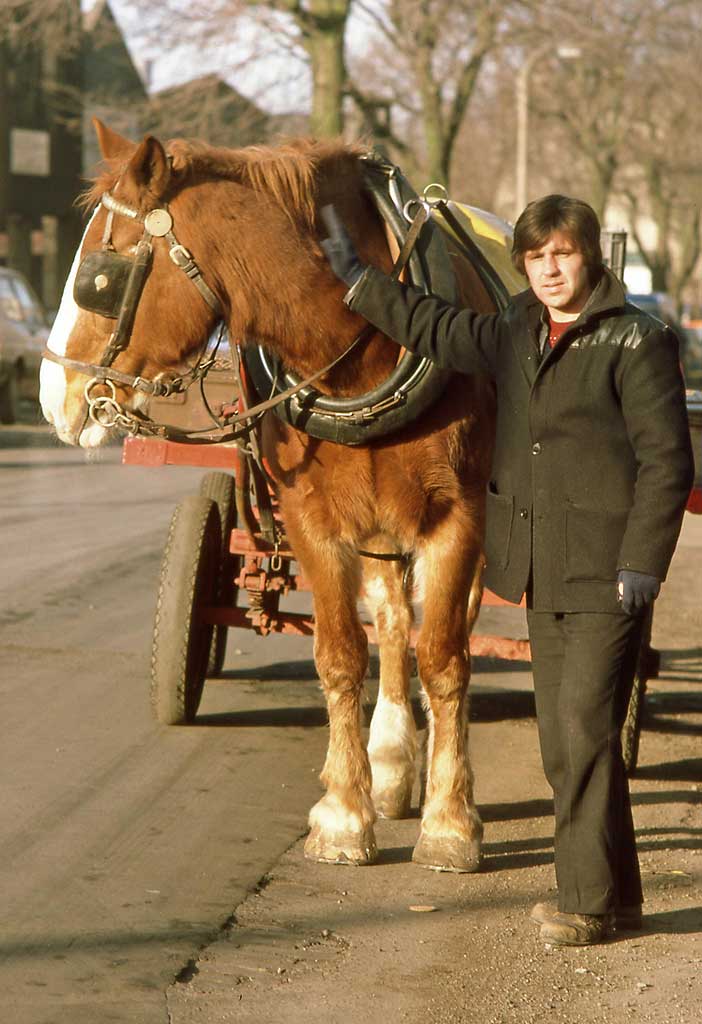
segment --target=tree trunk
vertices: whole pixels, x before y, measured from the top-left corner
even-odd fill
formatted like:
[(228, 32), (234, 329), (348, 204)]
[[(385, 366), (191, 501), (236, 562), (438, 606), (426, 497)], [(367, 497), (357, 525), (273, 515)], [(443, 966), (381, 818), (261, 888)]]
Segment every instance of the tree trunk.
[(350, 6), (350, 0), (311, 0), (307, 11), (297, 17), (302, 33), (302, 42), (310, 58), (312, 81), (312, 102), (310, 118), (311, 133), (315, 136), (327, 136), (340, 135), (343, 130), (343, 98), (346, 80), (346, 72), (344, 54), (344, 40), (345, 28)]
[(615, 173), (617, 168), (617, 161), (614, 153), (610, 152), (601, 157), (590, 161), (592, 171), (590, 175), (590, 204), (597, 214), (603, 226), (607, 207), (611, 196)]

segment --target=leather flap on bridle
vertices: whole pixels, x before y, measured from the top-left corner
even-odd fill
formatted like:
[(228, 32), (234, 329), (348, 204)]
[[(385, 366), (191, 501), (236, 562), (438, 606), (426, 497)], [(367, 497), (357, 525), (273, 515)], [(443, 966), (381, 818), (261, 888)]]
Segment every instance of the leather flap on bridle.
[(111, 319), (118, 318), (128, 280), (134, 264), (134, 258), (116, 253), (110, 250), (99, 250), (85, 256), (80, 263), (74, 283), (73, 296), (78, 307)]

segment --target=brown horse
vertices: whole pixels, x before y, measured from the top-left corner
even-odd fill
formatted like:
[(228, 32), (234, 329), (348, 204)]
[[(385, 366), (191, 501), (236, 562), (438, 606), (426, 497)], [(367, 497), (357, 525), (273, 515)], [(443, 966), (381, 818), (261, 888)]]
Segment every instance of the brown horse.
[[(479, 605), (485, 487), (490, 464), (493, 406), (487, 381), (453, 376), (440, 399), (411, 424), (383, 439), (354, 448), (316, 439), (269, 415), (263, 424), (262, 449), (276, 483), (288, 540), (313, 590), (316, 625), (314, 659), (327, 701), (330, 728), (328, 752), (321, 778), (326, 792), (312, 809), (305, 854), (322, 861), (365, 864), (376, 857), (375, 816), (402, 817), (408, 814), (415, 775), (416, 728), (409, 700), (410, 584), (400, 562), (361, 557), (358, 549), (412, 556), (425, 601), (416, 652), (428, 720), (427, 774), (420, 835), (412, 859), (436, 869), (470, 871), (478, 867), (483, 827), (475, 806), (467, 744), (468, 634)], [(299, 142), (278, 148), (223, 149), (176, 140), (165, 146), (149, 135), (137, 145), (96, 124), (106, 169), (86, 198), (96, 208), (73, 265), (103, 247), (125, 256), (137, 253), (146, 223), (153, 231), (153, 256), (123, 348), (112, 352), (114, 369), (151, 380), (180, 371), (222, 314), (233, 338), (254, 339), (300, 375), (308, 376), (345, 350), (364, 323), (343, 306), (344, 289), (332, 274), (320, 247), (319, 208), (332, 202), (348, 227), (362, 259), (389, 271), (393, 265), (383, 224), (362, 189), (361, 150), (336, 142)], [(48, 346), (63, 361), (43, 363), (41, 397), (44, 413), (64, 442), (90, 447), (100, 444), (110, 431), (86, 416), (84, 364), (97, 364), (107, 350), (115, 321), (104, 316), (99, 295), (93, 312), (75, 305), (70, 280)], [(376, 388), (397, 365), (399, 347), (376, 331), (316, 385), (331, 396), (354, 396)], [(367, 642), (356, 608), (361, 595), (374, 617), (380, 649), (380, 689), (366, 747), (361, 730), (361, 695), (368, 664)], [(480, 311), (495, 308), (470, 270), (463, 280), (464, 301)], [(192, 256), (188, 282), (169, 259), (170, 237)], [(116, 399), (125, 410), (139, 408), (139, 392), (116, 381)], [(97, 273), (94, 288), (106, 285)]]

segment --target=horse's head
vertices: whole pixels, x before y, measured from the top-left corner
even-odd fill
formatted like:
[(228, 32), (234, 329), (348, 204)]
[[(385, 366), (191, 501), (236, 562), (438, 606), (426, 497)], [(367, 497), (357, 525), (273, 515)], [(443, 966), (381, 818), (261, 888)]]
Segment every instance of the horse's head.
[(40, 401), (45, 418), (54, 425), (61, 440), (86, 447), (98, 446), (107, 436), (116, 410), (140, 410), (150, 381), (162, 382), (180, 368), (187, 356), (203, 345), (222, 312), (219, 300), (209, 286), (201, 269), (198, 234), (191, 223), (179, 223), (174, 170), (161, 142), (148, 135), (139, 145), (127, 141), (96, 122), (101, 151), (109, 169), (96, 183), (87, 198), (95, 208), (78, 248), (47, 346), (49, 351), (40, 368)]
[[(340, 303), (344, 288), (335, 278), (318, 244), (323, 231), (316, 211), (333, 201), (351, 231), (362, 259), (387, 267), (388, 253), (383, 228), (362, 189), (361, 149), (335, 141), (301, 140), (273, 148), (224, 149), (174, 139), (165, 146), (149, 135), (136, 145), (95, 123), (107, 169), (86, 195), (94, 211), (78, 251), (49, 341), (41, 372), (41, 407), (62, 440), (90, 448), (104, 441), (110, 424), (125, 426), (119, 411), (137, 415), (152, 381), (179, 375), (206, 342), (218, 318), (225, 317), (232, 337), (244, 342), (251, 338), (280, 355), (286, 365), (306, 374), (332, 361), (359, 330), (359, 320)], [(361, 369), (367, 378), (356, 390), (368, 390), (383, 372), (366, 359)], [(351, 369), (339, 367), (336, 380)]]

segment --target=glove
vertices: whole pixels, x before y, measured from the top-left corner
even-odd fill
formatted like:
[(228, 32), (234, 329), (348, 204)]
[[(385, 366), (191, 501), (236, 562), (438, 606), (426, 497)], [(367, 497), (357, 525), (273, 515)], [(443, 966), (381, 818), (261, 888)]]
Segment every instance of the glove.
[(618, 574), (618, 594), (622, 609), (627, 614), (633, 614), (637, 611), (652, 603), (660, 591), (660, 582), (656, 577), (646, 574), (628, 570), (620, 570)]
[(332, 270), (338, 278), (351, 288), (362, 275), (366, 268), (359, 260), (350, 237), (338, 215), (333, 205), (326, 205), (320, 211), (320, 215), (327, 229), (329, 237), (320, 241), (320, 245), (330, 264)]

